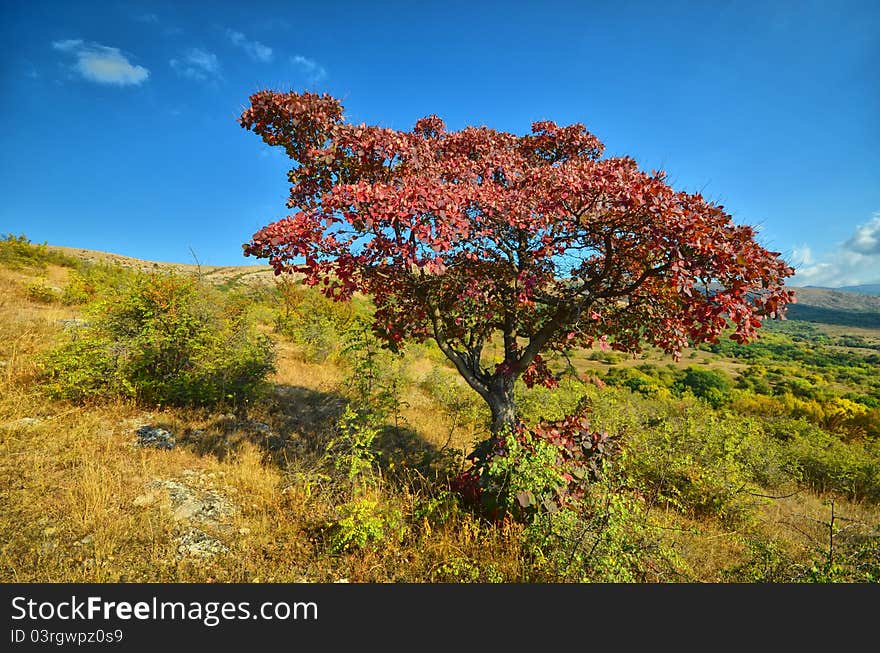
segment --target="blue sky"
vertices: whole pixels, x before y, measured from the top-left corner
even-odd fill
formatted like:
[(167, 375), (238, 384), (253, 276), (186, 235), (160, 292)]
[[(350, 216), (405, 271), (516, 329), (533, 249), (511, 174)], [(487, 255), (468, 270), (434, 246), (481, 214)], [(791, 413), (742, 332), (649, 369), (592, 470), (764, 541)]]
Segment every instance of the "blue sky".
[(475, 2), (56, 2), (13, 0), (1, 4), (0, 31), (5, 46), (0, 74), (3, 118), (0, 122), (0, 233), (26, 233), (33, 241), (105, 250), (152, 260), (193, 262), (192, 250), (203, 264), (236, 265), (254, 262), (241, 256), (241, 246), (258, 228), (286, 214), (286, 160), (234, 122), (253, 92), (262, 88), (326, 91), (342, 99), (349, 119), (407, 130), (421, 116), (436, 113), (453, 129), (476, 123), (523, 134), (536, 119), (583, 123), (604, 142), (610, 155), (631, 154), (643, 169), (663, 168), (676, 188), (701, 193), (724, 206), (738, 222), (759, 226), (762, 244), (785, 255), (799, 270), (794, 284), (843, 285), (880, 281), (880, 5), (876, 2)]

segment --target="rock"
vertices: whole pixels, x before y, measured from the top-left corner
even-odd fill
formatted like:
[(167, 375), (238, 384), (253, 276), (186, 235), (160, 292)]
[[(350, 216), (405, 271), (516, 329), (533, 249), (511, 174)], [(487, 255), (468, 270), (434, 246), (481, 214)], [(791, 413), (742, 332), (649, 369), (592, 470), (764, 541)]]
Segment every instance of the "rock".
[(151, 505), (156, 502), (157, 497), (156, 497), (155, 493), (151, 491), (137, 497), (133, 501), (133, 505), (139, 507)]
[(175, 438), (172, 433), (160, 427), (149, 425), (145, 425), (137, 428), (137, 441), (136, 446), (143, 448), (149, 447), (167, 450), (173, 449), (176, 443)]
[(238, 533), (241, 535), (246, 535), (250, 534), (251, 530), (247, 527), (243, 527), (238, 529)]
[[(235, 512), (233, 505), (222, 495), (213, 489), (198, 489), (185, 483), (170, 479), (158, 479), (150, 483), (150, 490), (134, 500), (135, 505), (144, 506), (157, 502), (159, 493), (166, 492), (170, 500), (172, 517), (177, 521), (198, 523), (214, 527)], [(189, 482), (202, 480), (201, 475), (191, 470), (184, 470), (184, 475)]]
[(228, 552), (228, 548), (219, 540), (210, 536), (205, 532), (195, 528), (189, 528), (178, 540), (178, 558), (186, 557), (209, 558), (219, 554)]
[(32, 417), (24, 417), (19, 419), (4, 423), (3, 426), (7, 428), (28, 428), (38, 425), (44, 421), (40, 418)]
[(87, 535), (77, 542), (78, 545), (83, 546), (91, 546), (94, 542), (94, 536), (90, 534)]
[(205, 504), (195, 499), (187, 499), (173, 510), (172, 517), (178, 521), (185, 521), (192, 520), (197, 515), (205, 509)]
[(57, 323), (63, 326), (67, 330), (75, 330), (80, 328), (89, 327), (89, 322), (85, 320), (74, 318), (71, 319), (61, 319), (57, 320)]

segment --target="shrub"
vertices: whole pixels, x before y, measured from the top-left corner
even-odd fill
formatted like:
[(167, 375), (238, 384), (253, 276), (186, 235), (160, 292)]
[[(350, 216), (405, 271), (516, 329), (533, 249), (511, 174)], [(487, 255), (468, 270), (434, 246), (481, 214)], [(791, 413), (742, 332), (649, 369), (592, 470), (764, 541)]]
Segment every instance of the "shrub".
[(718, 408), (730, 401), (731, 379), (724, 373), (717, 370), (707, 370), (692, 366), (686, 369), (683, 377), (678, 384), (682, 390), (686, 389), (691, 391), (695, 396), (704, 400), (712, 406)]
[(748, 515), (755, 500), (749, 493), (757, 485), (778, 485), (790, 478), (785, 471), (787, 464), (778, 442), (766, 437), (760, 421), (724, 415), (692, 401), (668, 408), (667, 414), (654, 417), (638, 431), (629, 433), (625, 441), (622, 462), (631, 482), (654, 502), (668, 505), (693, 516), (712, 515), (726, 519), (738, 520)]
[(609, 384), (627, 388), (642, 395), (650, 397), (667, 397), (671, 396), (668, 386), (672, 384), (672, 379), (668, 378), (670, 375), (651, 365), (641, 365), (636, 368), (613, 368), (605, 375), (604, 380)]
[(880, 501), (880, 443), (845, 443), (816, 427), (801, 429), (787, 445), (786, 452), (790, 469), (802, 482), (818, 492), (835, 492), (856, 500)]
[(515, 387), (515, 398), (521, 420), (529, 425), (562, 420), (568, 415), (575, 413), (588, 392), (588, 384), (569, 377), (564, 377), (556, 388), (548, 388), (542, 385), (535, 385), (528, 389), (523, 382), (518, 382)]
[(523, 547), (536, 580), (572, 582), (602, 582), (625, 583), (668, 580), (680, 564), (671, 548), (662, 543), (648, 524), (648, 505), (620, 489), (605, 481), (592, 485), (588, 494), (574, 504), (556, 512), (538, 514), (523, 532)]
[(83, 305), (95, 301), (104, 296), (122, 291), (127, 285), (131, 284), (137, 273), (118, 264), (99, 263), (83, 266), (79, 269), (71, 271), (69, 280), (61, 295), (61, 301), (68, 305)]
[(36, 281), (26, 285), (26, 294), (29, 299), (36, 302), (49, 304), (57, 301), (62, 297), (59, 289), (47, 285), (41, 281)]
[(285, 278), (277, 284), (282, 308), (275, 321), (275, 331), (288, 337), (301, 348), (302, 358), (308, 362), (320, 363), (337, 356), (343, 344), (339, 336), (346, 328), (358, 310), (353, 302), (337, 303), (327, 298), (315, 289), (306, 287), (296, 281)]
[(92, 305), (89, 323), (71, 340), (50, 351), (43, 361), (45, 384), (51, 395), (77, 401), (102, 397), (127, 396), (146, 403), (206, 405), (224, 402), (241, 405), (255, 396), (273, 366), (273, 352), (268, 339), (255, 333), (246, 313), (241, 307), (228, 305), (219, 293), (212, 292), (191, 279), (168, 274), (139, 274), (134, 276), (129, 286)]
[(590, 483), (601, 477), (603, 470), (616, 450), (618, 443), (606, 433), (593, 431), (582, 411), (555, 422), (543, 422), (531, 429), (521, 424), (514, 430), (489, 439), (478, 445), (469, 457), (471, 464), (454, 482), (454, 487), (466, 502), (477, 505), (486, 516), (496, 520), (509, 514), (516, 519), (527, 521), (540, 512), (554, 512), (584, 495)]

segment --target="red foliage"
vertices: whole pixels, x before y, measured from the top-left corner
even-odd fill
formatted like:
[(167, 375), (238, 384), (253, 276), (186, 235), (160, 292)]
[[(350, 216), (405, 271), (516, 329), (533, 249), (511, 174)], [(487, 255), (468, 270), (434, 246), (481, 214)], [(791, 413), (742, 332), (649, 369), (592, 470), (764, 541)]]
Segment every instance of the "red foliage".
[[(723, 207), (669, 187), (662, 172), (645, 173), (628, 157), (601, 158), (604, 146), (580, 124), (561, 127), (550, 121), (535, 122), (529, 134), (520, 136), (479, 126), (450, 132), (436, 115), (419, 120), (410, 132), (344, 122), (341, 104), (331, 96), (262, 91), (253, 95), (239, 122), (270, 145), (283, 147), (294, 163), (289, 175), (292, 214), (258, 231), (244, 247), (245, 254), (266, 258), (278, 273), (296, 271), (330, 297), (343, 300), (358, 291), (371, 295), (376, 303), (375, 331), (393, 346), (405, 339), (434, 338), (469, 383), (485, 398), (525, 373), (528, 382), (553, 383), (539, 353), (598, 344), (622, 351), (638, 351), (642, 342), (654, 343), (676, 356), (687, 345), (716, 340), (730, 322), (735, 340), (744, 342), (754, 338), (763, 318), (781, 316), (794, 297), (783, 281), (794, 272), (777, 254), (758, 245), (752, 227), (735, 225)], [(485, 342), (500, 332), (506, 357), (498, 367), (483, 368), (480, 355)]]

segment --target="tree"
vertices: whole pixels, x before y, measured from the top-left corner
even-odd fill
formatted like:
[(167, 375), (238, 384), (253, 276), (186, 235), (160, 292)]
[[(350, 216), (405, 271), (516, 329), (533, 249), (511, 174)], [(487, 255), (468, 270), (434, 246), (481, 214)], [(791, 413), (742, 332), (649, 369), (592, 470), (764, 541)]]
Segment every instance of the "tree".
[[(603, 144), (581, 124), (561, 127), (550, 121), (535, 122), (527, 135), (520, 136), (479, 126), (448, 132), (442, 120), (434, 115), (418, 120), (411, 132), (345, 122), (341, 103), (327, 94), (262, 92), (253, 95), (239, 122), (271, 146), (282, 147), (294, 163), (289, 173), (291, 215), (260, 229), (244, 247), (244, 254), (268, 259), (277, 274), (295, 272), (332, 299), (345, 300), (358, 290), (373, 297), (376, 307), (373, 329), (393, 349), (403, 341), (433, 338), (464, 379), (490, 405), (494, 434), (515, 423), (514, 382), (521, 377), (526, 384), (557, 383), (541, 354), (595, 345), (636, 353), (645, 341), (677, 356), (685, 346), (715, 340), (732, 324), (732, 339), (742, 343), (754, 338), (763, 318), (780, 316), (794, 297), (782, 282), (794, 272), (777, 254), (758, 245), (752, 227), (735, 225), (724, 209), (699, 195), (672, 190), (662, 172), (643, 173), (631, 157), (602, 157)], [(482, 350), (494, 336), (503, 344), (503, 359), (487, 362)]]

